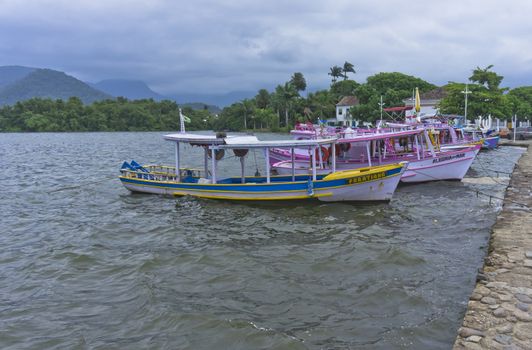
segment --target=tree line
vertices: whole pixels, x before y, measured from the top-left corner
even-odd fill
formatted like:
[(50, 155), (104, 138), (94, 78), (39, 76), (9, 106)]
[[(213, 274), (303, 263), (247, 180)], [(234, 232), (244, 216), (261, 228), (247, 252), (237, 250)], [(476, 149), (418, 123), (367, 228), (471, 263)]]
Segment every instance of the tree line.
[[(309, 121), (315, 123), (319, 120), (334, 118), (336, 114), (336, 105), (343, 96), (355, 96), (359, 103), (349, 109), (353, 120), (372, 122), (380, 119), (380, 106), (387, 107), (403, 106), (405, 99), (411, 98), (414, 89), (418, 88), (421, 94), (434, 90), (438, 87), (420, 78), (397, 72), (378, 73), (367, 78), (365, 83), (359, 83), (349, 78), (348, 73), (356, 73), (353, 65), (346, 61), (343, 66), (337, 65), (330, 68), (331, 83), (330, 88), (308, 93), (306, 97), (302, 97), (300, 93), (306, 89), (305, 78), (301, 72), (294, 73), (286, 83), (278, 85), (272, 93), (264, 89), (260, 90), (254, 98), (241, 101), (224, 109), (214, 125), (215, 128), (237, 131), (245, 129), (266, 128), (275, 131), (281, 129), (289, 130), (295, 123)], [(511, 89), (499, 87), (504, 77), (492, 71), (493, 65), (484, 68), (476, 67), (469, 78), (468, 90), (468, 118), (490, 115), (502, 119), (510, 119), (514, 114), (526, 119), (532, 117), (532, 86), (520, 87)], [(464, 115), (465, 83), (450, 82), (442, 87), (444, 95), (439, 104), (440, 113)]]
[[(12, 106), (3, 106), (0, 110), (0, 130), (6, 132), (20, 132), (24, 131), (37, 132), (102, 131), (160, 131), (180, 130), (179, 106), (176, 102), (167, 100), (157, 102), (151, 99), (135, 100), (129, 100), (121, 97), (95, 102), (89, 105), (84, 105), (78, 97), (71, 97), (67, 100), (34, 98), (24, 101), (18, 102)], [(186, 106), (182, 111), (191, 121), (186, 127), (191, 130), (211, 129), (214, 116), (207, 110), (194, 110)]]
[[(384, 107), (402, 106), (404, 99), (411, 98), (413, 89), (418, 88), (422, 93), (434, 90), (436, 86), (419, 78), (396, 72), (376, 74), (367, 78), (366, 83), (359, 83), (349, 77), (348, 73), (355, 74), (354, 66), (346, 61), (342, 66), (336, 65), (330, 68), (331, 85), (327, 88), (301, 96), (308, 86), (302, 72), (294, 72), (289, 80), (279, 85), (271, 92), (261, 88), (254, 97), (237, 102), (223, 109), (219, 115), (215, 115), (206, 110), (195, 110), (183, 107), (183, 112), (190, 120), (187, 130), (203, 130), (207, 129), (235, 131), (250, 130), (288, 131), (298, 122), (311, 122), (336, 117), (336, 104), (345, 96), (356, 96), (360, 103), (349, 110), (354, 120), (372, 122), (380, 118), (381, 97)], [(65, 101), (35, 98), (0, 108), (0, 131), (160, 131), (179, 130), (179, 105), (173, 101), (129, 100), (122, 98), (100, 101), (86, 106), (75, 96)], [(532, 86), (511, 89), (499, 87), (504, 78), (493, 71), (491, 65), (485, 68), (476, 67), (469, 78), (468, 91), (468, 117), (473, 118), (480, 115), (506, 119), (515, 114), (526, 118), (532, 116)], [(440, 112), (447, 114), (464, 114), (465, 84), (451, 82), (443, 87), (446, 95), (440, 102)]]
[(532, 86), (528, 86), (511, 89), (500, 86), (504, 77), (492, 71), (493, 65), (490, 65), (484, 68), (476, 67), (469, 78), (469, 83), (466, 91), (466, 85), (462, 83), (451, 82), (445, 86), (446, 96), (440, 103), (440, 111), (443, 113), (464, 115), (464, 106), (465, 94), (468, 93), (468, 117), (486, 116), (490, 115), (500, 119), (510, 119), (515, 115), (523, 119), (528, 119), (532, 117)]

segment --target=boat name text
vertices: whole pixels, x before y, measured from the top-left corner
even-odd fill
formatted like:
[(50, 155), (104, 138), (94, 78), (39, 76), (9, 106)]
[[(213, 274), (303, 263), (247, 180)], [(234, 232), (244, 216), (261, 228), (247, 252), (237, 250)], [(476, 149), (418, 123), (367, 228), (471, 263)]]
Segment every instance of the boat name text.
[(347, 182), (349, 184), (360, 183), (372, 181), (385, 177), (385, 172), (380, 172), (378, 173), (370, 174), (356, 177), (348, 179)]
[(459, 154), (448, 156), (442, 157), (434, 159), (433, 158), (433, 163), (437, 163), (446, 161), (454, 159), (462, 158), (465, 157), (465, 153), (461, 153)]

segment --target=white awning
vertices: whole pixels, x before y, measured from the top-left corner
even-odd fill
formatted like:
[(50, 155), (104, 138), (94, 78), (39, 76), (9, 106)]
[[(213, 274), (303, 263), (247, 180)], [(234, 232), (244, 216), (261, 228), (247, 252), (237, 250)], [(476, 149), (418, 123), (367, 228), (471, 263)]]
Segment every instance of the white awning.
[(336, 143), (338, 139), (337, 138), (333, 138), (314, 140), (273, 140), (263, 141), (259, 140), (255, 137), (250, 138), (246, 137), (235, 137), (233, 138), (226, 138), (226, 144), (224, 145), (217, 146), (217, 148), (231, 149), (240, 148), (244, 149), (249, 148), (305, 148), (318, 146)]
[(419, 128), (420, 129), (398, 131), (390, 132), (374, 133), (370, 133), (363, 135), (355, 135), (351, 136), (346, 134), (344, 138), (338, 139), (338, 143), (351, 143), (367, 141), (387, 139), (399, 137), (403, 137), (413, 135), (420, 134), (424, 132), (424, 128)]
[(183, 143), (195, 144), (213, 146), (217, 146), (216, 148), (236, 149), (255, 148), (303, 148), (335, 143), (338, 138), (330, 138), (315, 140), (310, 139), (306, 140), (275, 140), (261, 141), (255, 136), (250, 136), (230, 135), (224, 138), (217, 138), (215, 134), (211, 135), (187, 133), (177, 133), (163, 136), (165, 140)]
[(178, 133), (174, 134), (169, 134), (164, 136), (164, 140), (173, 141), (185, 143), (194, 143), (206, 145), (223, 144), (225, 139), (223, 138), (217, 138), (215, 134), (211, 135), (200, 134), (184, 133)]

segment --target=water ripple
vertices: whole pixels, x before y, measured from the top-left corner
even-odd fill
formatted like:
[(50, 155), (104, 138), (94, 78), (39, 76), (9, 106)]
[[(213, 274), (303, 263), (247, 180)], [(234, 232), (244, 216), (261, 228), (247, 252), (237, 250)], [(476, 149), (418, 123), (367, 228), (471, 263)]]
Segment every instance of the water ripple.
[[(480, 266), (497, 209), (484, 197), (476, 197), (476, 191), (489, 191), (502, 197), (505, 184), (479, 180), (498, 171), (509, 171), (518, 154), (510, 147), (480, 154), (465, 182), (441, 182), (400, 187), (391, 203), (360, 206), (341, 204), (248, 205), (197, 199), (129, 194), (116, 179), (118, 165), (132, 157), (141, 162), (172, 162), (172, 148), (156, 133), (74, 133), (70, 134), (3, 134), (0, 140), (5, 177), (1, 207), (3, 213), (0, 258), (0, 346), (6, 349), (137, 348), (198, 349), (229, 348), (233, 349), (410, 348), (448, 348), (452, 344), (474, 282), (475, 270)], [(200, 167), (202, 162), (191, 157), (200, 150), (191, 147), (185, 160)], [(261, 167), (262, 154), (256, 154), (260, 164), (248, 163), (250, 173)], [(230, 164), (219, 169), (222, 173), (232, 168)], [(265, 134), (266, 139), (281, 136)]]

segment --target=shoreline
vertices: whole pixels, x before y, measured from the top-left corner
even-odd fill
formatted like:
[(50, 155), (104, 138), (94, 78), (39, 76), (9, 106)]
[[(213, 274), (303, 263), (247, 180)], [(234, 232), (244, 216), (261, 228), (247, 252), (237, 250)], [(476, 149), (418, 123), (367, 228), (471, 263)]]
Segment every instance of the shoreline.
[(488, 252), (484, 260), (484, 265), (479, 271), (475, 287), (470, 297), (461, 327), (459, 328), (453, 349), (532, 349), (532, 151), (530, 147), (532, 141), (511, 141), (501, 142), (501, 146), (518, 146), (527, 148), (514, 167), (509, 184), (506, 190), (502, 209), (491, 231)]

